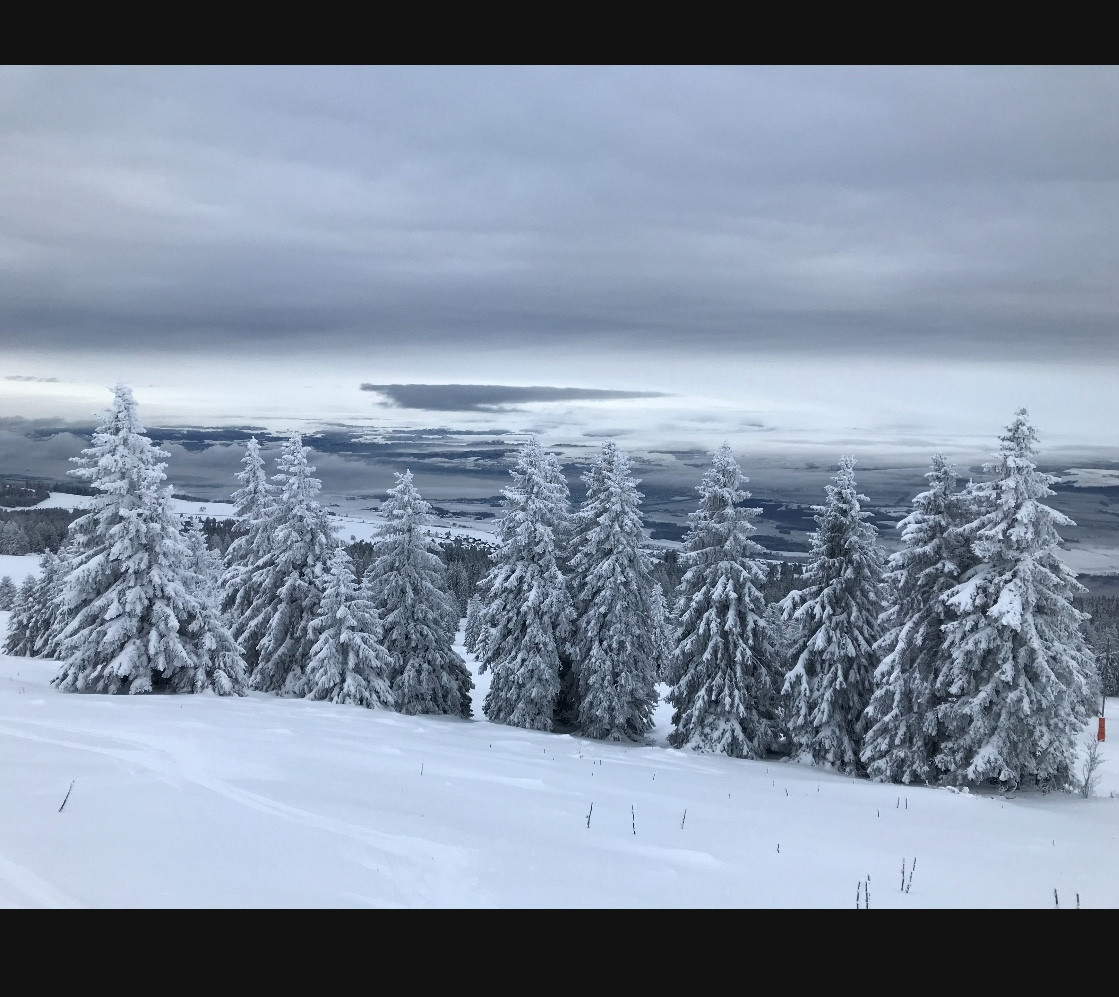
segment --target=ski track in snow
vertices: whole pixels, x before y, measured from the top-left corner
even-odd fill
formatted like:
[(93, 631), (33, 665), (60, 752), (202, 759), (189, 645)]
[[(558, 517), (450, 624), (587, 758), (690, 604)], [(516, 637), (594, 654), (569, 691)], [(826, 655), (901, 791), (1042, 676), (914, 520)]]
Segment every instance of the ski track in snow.
[[(71, 897), (61, 892), (34, 873), (0, 853), (0, 883), (4, 888), (0, 895), (0, 907), (14, 908), (40, 907), (53, 909), (58, 908), (80, 909), (83, 905)], [(10, 894), (23, 894), (23, 899)]]
[[(115, 738), (124, 748), (93, 745), (66, 737), (26, 729), (31, 726), (60, 734), (101, 737), (84, 727), (25, 721), (19, 718), (0, 717), (0, 732), (9, 737), (18, 738), (107, 758), (145, 770), (175, 784), (184, 781), (220, 796), (240, 806), (299, 826), (327, 832), (395, 858), (389, 864), (398, 874), (400, 859), (411, 861), (415, 875), (411, 890), (399, 898), (401, 906), (438, 902), (441, 907), (448, 897), (480, 897), (486, 894), (482, 883), (469, 873), (470, 853), (432, 840), (418, 840), (412, 836), (391, 835), (286, 804), (259, 793), (240, 788), (214, 776), (192, 742), (182, 739)], [(81, 906), (17, 864), (0, 856), (0, 877), (46, 907), (74, 907)], [(350, 855), (351, 860), (376, 871), (376, 855)], [(386, 906), (384, 898), (355, 897), (355, 902), (372, 906)], [(391, 891), (400, 893), (401, 883), (395, 882)]]

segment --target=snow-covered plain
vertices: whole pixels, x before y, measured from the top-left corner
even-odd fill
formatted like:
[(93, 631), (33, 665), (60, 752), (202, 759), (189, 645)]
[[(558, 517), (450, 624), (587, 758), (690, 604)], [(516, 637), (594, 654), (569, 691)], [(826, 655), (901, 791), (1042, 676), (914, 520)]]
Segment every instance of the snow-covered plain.
[[(480, 712), (489, 676), (475, 674), (474, 719), (422, 717), (252, 693), (242, 699), (202, 695), (128, 697), (60, 693), (50, 684), (57, 662), (0, 655), (0, 908), (867, 908), (879, 908), (1119, 908), (1119, 774), (1114, 729), (1100, 747), (1099, 783), (1092, 795), (1019, 793), (1013, 797), (873, 783), (786, 761), (744, 761), (667, 748), (672, 711), (662, 702), (647, 746), (528, 731), (489, 723)], [(8, 558), (0, 566), (9, 575), (17, 561), (33, 570), (35, 558)], [(1086, 747), (1097, 732), (1094, 722), (1083, 734)]]

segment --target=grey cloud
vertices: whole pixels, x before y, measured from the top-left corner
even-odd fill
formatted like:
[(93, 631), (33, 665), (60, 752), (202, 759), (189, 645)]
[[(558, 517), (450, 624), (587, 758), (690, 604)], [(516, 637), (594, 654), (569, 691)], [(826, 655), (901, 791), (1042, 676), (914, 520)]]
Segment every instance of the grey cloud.
[(361, 390), (376, 393), (386, 399), (386, 406), (432, 411), (481, 412), (501, 412), (516, 411), (505, 406), (535, 402), (598, 401), (661, 397), (668, 397), (665, 393), (595, 389), (473, 384), (381, 384), (361, 383)]
[(23, 382), (52, 383), (56, 383), (60, 380), (55, 377), (46, 377), (27, 375), (5, 375), (4, 380)]
[(0, 336), (13, 345), (59, 350), (107, 339), (123, 350), (173, 351), (183, 341), (231, 352), (408, 344), (593, 349), (597, 346), (688, 347), (696, 352), (805, 351), (838, 342), (844, 352), (998, 356), (1026, 342), (1039, 361), (1065, 354), (1116, 357), (1119, 190), (1119, 69), (1111, 66), (559, 66), (178, 67), (0, 66), (0, 258)]

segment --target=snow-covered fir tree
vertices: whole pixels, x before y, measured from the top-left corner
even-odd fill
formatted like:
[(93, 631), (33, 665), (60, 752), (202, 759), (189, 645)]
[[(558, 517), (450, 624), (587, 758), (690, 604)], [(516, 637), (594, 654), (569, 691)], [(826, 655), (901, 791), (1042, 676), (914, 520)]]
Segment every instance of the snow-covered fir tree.
[(1073, 597), (1086, 591), (1058, 555), (1061, 539), (1056, 528), (1075, 525), (1069, 518), (1041, 502), (1052, 493), (1053, 477), (1036, 469), (1037, 437), (1026, 410), (1020, 409), (1003, 435), (998, 457), (985, 468), (994, 478), (971, 487), (978, 515), (964, 530), (978, 561), (942, 599), (953, 615), (945, 625), (945, 651), (950, 661), (938, 677), (937, 692), (945, 700), (940, 710), (942, 733), (937, 761), (946, 781), (957, 784), (995, 783), (1010, 790), (1027, 781), (1045, 790), (1067, 787), (1077, 759), (1077, 738), (1097, 704), (1098, 680), (1093, 659), (1080, 631), (1085, 615), (1072, 606)]
[(187, 580), (189, 589), (198, 601), (200, 611), (193, 625), (193, 633), (203, 652), (205, 667), (197, 673), (194, 692), (212, 689), (221, 695), (243, 695), (248, 687), (248, 669), (242, 649), (233, 636), (221, 611), (221, 592), (222, 560), (218, 552), (208, 545), (200, 518), (194, 518), (182, 533), (189, 554)]
[(263, 457), (256, 437), (251, 437), (246, 445), (242, 471), (235, 475), (241, 486), (232, 494), (235, 523), (235, 535), (224, 556), (224, 571), (221, 579), (222, 609), (230, 623), (231, 632), (243, 647), (246, 662), (251, 672), (257, 665), (259, 658), (257, 647), (268, 621), (267, 617), (251, 611), (261, 595), (260, 586), (272, 577), (268, 572), (256, 570), (264, 567), (273, 545), (276, 516), (276, 489), (268, 481)]
[(1091, 645), (1095, 656), (1101, 685), (1101, 691), (1104, 696), (1119, 696), (1119, 627), (1112, 625), (1101, 628)]
[(473, 595), (468, 598), (464, 630), (464, 646), (469, 653), (477, 658), (481, 658), (485, 645), (483, 641), (485, 622), (484, 605), (479, 595)]
[(10, 575), (4, 575), (0, 580), (0, 611), (8, 611), (12, 610), (18, 591), (17, 587), (12, 579)]
[(574, 615), (559, 562), (557, 534), (566, 530), (568, 496), (566, 483), (534, 436), (523, 446), (511, 474), (514, 482), (503, 490), (504, 514), (500, 522), (493, 566), (479, 584), (480, 613), (472, 628), (481, 671), (491, 671), (492, 679), (482, 710), (491, 721), (534, 730), (552, 730), (557, 719), (565, 645)]
[(815, 507), (817, 529), (812, 536), (809, 561), (796, 589), (782, 600), (783, 612), (796, 626), (790, 667), (783, 683), (787, 719), (794, 755), (850, 774), (861, 773), (860, 756), (866, 731), (865, 712), (873, 693), (873, 678), (878, 662), (874, 648), (881, 635), (879, 617), (889, 603), (889, 591), (884, 576), (883, 553), (877, 541), (877, 531), (860, 505), (869, 499), (857, 492), (853, 457), (843, 457), (833, 484), (827, 486), (825, 505)]
[(206, 642), (206, 610), (193, 593), (194, 582), (189, 553), (170, 505), (171, 487), (164, 485), (164, 454), (144, 433), (130, 388), (118, 384), (107, 422), (93, 434), (92, 445), (74, 459), (78, 466), (70, 472), (96, 489), (89, 513), (72, 522), (65, 578), (58, 609), (68, 621), (60, 640), (62, 666), (52, 681), (62, 691), (115, 693), (194, 692), (207, 688), (219, 693), (241, 691), (213, 679), (213, 665)]
[(327, 515), (320, 502), (321, 482), (312, 476), (315, 468), (307, 462), (310, 448), (303, 445), (300, 433), (292, 433), (282, 448), (273, 480), (279, 486), (271, 519), (271, 539), (267, 550), (256, 564), (249, 583), (256, 595), (238, 628), (243, 646), (256, 634), (261, 634), (254, 647), (247, 648), (250, 658), (255, 651), (256, 662), (250, 675), (254, 689), (286, 695), (303, 696), (307, 692), (304, 670), (314, 642), (310, 627), (317, 616), (332, 557), (338, 544)]
[(392, 660), (381, 642), (382, 628), (375, 604), (363, 597), (353, 570), (352, 560), (344, 547), (339, 546), (334, 553), (318, 616), (312, 625), (312, 635), (316, 638), (306, 670), (307, 698), (370, 708), (394, 709), (394, 701), (389, 682)]
[(552, 525), (557, 553), (561, 560), (565, 551), (569, 549), (574, 525), (574, 518), (571, 508), (569, 487), (558, 454), (543, 450), (542, 465), (542, 473), (545, 482), (556, 497), (554, 508), (554, 521)]
[(13, 603), (3, 650), (5, 654), (30, 657), (35, 655), (35, 648), (41, 632), (49, 624), (49, 620), (42, 619), (36, 608), (40, 580), (34, 574), (28, 574), (18, 589)]
[(31, 550), (30, 541), (26, 533), (18, 523), (13, 520), (7, 520), (0, 528), (0, 554), (20, 556), (28, 554)]
[(925, 475), (930, 487), (914, 497), (912, 512), (898, 524), (904, 545), (886, 563), (895, 598), (879, 620), (885, 632), (876, 649), (882, 660), (875, 674), (875, 690), (866, 713), (868, 731), (861, 757), (870, 778), (901, 783), (934, 783), (939, 779), (935, 761), (939, 745), (938, 712), (940, 701), (934, 689), (946, 663), (943, 626), (948, 611), (942, 597), (976, 561), (961, 529), (971, 518), (972, 509), (965, 495), (957, 491), (957, 471), (941, 453), (932, 456), (932, 469)]
[(571, 588), (576, 614), (574, 636), (570, 645), (578, 700), (578, 730), (594, 739), (641, 740), (650, 729), (657, 698), (657, 650), (652, 628), (653, 610), (652, 554), (647, 550), (640, 510), (642, 496), (630, 471), (630, 459), (608, 440), (583, 480), (589, 489), (576, 517), (571, 565)]
[(219, 599), (223, 569), (221, 555), (213, 548), (209, 546), (200, 517), (194, 517), (189, 519), (181, 528), (182, 535), (190, 555), (190, 562), (194, 570), (199, 590), (207, 592), (211, 599)]
[(57, 637), (69, 619), (60, 610), (60, 588), (63, 572), (60, 557), (49, 550), (40, 555), (38, 573), (28, 575), (18, 590), (12, 606), (12, 613), (4, 646), (4, 653), (37, 657), (55, 657), (57, 652)]
[(678, 558), (685, 571), (677, 592), (673, 674), (678, 677), (667, 698), (674, 708), (669, 743), (676, 747), (726, 754), (738, 758), (760, 758), (777, 747), (781, 735), (779, 691), (774, 682), (774, 648), (764, 620), (765, 601), (761, 591), (767, 572), (758, 559), (763, 549), (750, 538), (755, 531), (752, 521), (761, 511), (743, 506), (750, 494), (742, 486), (747, 481), (726, 442), (715, 453), (711, 467), (701, 478), (699, 507), (693, 514)]
[(396, 474), (396, 484), (379, 510), (386, 522), (377, 534), (373, 560), (365, 575), (365, 584), (383, 625), (382, 643), (392, 658), (391, 687), (396, 709), (404, 714), (442, 714), (469, 718), (472, 714), (473, 676), (453, 646), (459, 620), (455, 602), (449, 593), (438, 545), (425, 528), (431, 524), (430, 506), (419, 494), (410, 471)]
[(650, 624), (655, 650), (655, 672), (658, 683), (674, 684), (673, 660), (674, 640), (676, 628), (673, 622), (674, 616), (668, 605), (668, 601), (661, 582), (654, 582), (650, 607), (651, 615)]

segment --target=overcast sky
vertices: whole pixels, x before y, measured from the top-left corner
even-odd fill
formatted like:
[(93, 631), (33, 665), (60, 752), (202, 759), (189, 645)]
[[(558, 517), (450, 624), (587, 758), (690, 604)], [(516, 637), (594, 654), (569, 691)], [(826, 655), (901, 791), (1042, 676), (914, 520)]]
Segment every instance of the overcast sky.
[[(375, 425), (496, 425), (549, 432), (629, 433), (674, 440), (910, 440), (929, 447), (963, 434), (991, 442), (1020, 405), (1029, 408), (1044, 442), (1118, 444), (1119, 281), (1119, 67), (101, 67), (0, 67), (0, 415), (83, 419), (107, 407), (115, 380), (131, 383), (147, 421), (278, 423), (315, 418)], [(425, 385), (482, 385), (440, 396)]]

